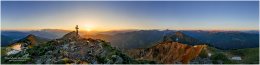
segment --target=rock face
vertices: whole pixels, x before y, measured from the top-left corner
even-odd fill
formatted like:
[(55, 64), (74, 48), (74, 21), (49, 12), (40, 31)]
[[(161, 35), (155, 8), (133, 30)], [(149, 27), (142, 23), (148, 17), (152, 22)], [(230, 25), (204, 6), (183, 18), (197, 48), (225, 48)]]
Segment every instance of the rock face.
[[(9, 61), (8, 57), (25, 57), (29, 59), (27, 59), (23, 61), (18, 61), (18, 63), (27, 64), (27, 63), (34, 64), (34, 63), (41, 64), (65, 64), (69, 63), (84, 64), (88, 63), (93, 64), (112, 64), (117, 63), (115, 64), (132, 63), (143, 63), (138, 61), (137, 61), (127, 56), (120, 51), (113, 47), (111, 47), (110, 43), (102, 40), (96, 39), (90, 39), (81, 38), (76, 36), (75, 32), (70, 32), (62, 37), (62, 38), (49, 41), (50, 42), (40, 44), (38, 45), (34, 45), (34, 43), (38, 41), (29, 42), (31, 43), (29, 44), (33, 46), (32, 47), (27, 49), (28, 50), (22, 50), (22, 52), (16, 53), (18, 54), (4, 56), (2, 57), (7, 57), (2, 59), (2, 63), (8, 63), (6, 64), (13, 63), (17, 63), (17, 61)], [(28, 40), (29, 40), (34, 36), (29, 36)]]
[(184, 44), (176, 42), (163, 42), (161, 43), (160, 43), (152, 47), (145, 49), (136, 49), (130, 50), (129, 49), (128, 54), (131, 56), (135, 58), (143, 60), (147, 60), (158, 61), (160, 63), (168, 64), (177, 63), (188, 63), (193, 59), (197, 57), (200, 53), (202, 49), (206, 47), (206, 45), (199, 45), (191, 46)]

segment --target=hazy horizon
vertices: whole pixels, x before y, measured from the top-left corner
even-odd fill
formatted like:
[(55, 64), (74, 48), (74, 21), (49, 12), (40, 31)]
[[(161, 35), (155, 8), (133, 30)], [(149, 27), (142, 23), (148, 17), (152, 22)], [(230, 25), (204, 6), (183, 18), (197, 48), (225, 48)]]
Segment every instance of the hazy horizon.
[(30, 30), (51, 29), (55, 29), (74, 30), (75, 25), (79, 25), (80, 30), (97, 31), (122, 30), (149, 30), (154, 29), (163, 30), (167, 29), (172, 30), (231, 30), (259, 30), (259, 22), (258, 17), (259, 6), (257, 1), (242, 1), (220, 1), (216, 2), (206, 1), (182, 1), (160, 2), (143, 2), (145, 1), (137, 2), (103, 2), (93, 1), (75, 2), (71, 1), (63, 2), (55, 1), (33, 2), (28, 1), (26, 2), (12, 2), (2, 1), (2, 11), (1, 30)]
[[(196, 30), (183, 30), (169, 29), (120, 29), (108, 30), (93, 30), (89, 31), (87, 30), (83, 30), (79, 29), (79, 31), (81, 31), (85, 32), (86, 31), (91, 32), (91, 31), (95, 32), (99, 32), (100, 31), (100, 32), (105, 31), (103, 32), (108, 31), (129, 31), (133, 30), (131, 31), (145, 30), (160, 30), (158, 31), (168, 30), (183, 31), (260, 31), (258, 30), (198, 30), (200, 29)], [(66, 29), (59, 29), (49, 28), (46, 28), (42, 29), (35, 29), (21, 30), (3, 30), (3, 29), (0, 31), (33, 31), (48, 30), (58, 30), (71, 31), (75, 31), (75, 29), (70, 30)]]

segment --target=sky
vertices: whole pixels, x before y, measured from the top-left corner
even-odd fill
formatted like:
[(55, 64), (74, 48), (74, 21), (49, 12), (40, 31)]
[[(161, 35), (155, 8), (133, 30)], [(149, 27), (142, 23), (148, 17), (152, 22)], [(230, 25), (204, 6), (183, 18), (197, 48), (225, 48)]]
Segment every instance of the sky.
[(153, 29), (158, 29), (162, 30), (166, 29), (177, 30), (259, 30), (259, 3), (256, 1), (160, 1), (123, 1), (61, 1), (36, 1), (32, 2), (28, 1), (5, 1), (1, 3), (1, 30), (27, 30), (50, 29), (57, 29), (74, 30), (75, 25), (79, 25), (80, 30), (97, 30), (101, 31), (110, 30), (138, 29), (142, 29), (146, 30)]

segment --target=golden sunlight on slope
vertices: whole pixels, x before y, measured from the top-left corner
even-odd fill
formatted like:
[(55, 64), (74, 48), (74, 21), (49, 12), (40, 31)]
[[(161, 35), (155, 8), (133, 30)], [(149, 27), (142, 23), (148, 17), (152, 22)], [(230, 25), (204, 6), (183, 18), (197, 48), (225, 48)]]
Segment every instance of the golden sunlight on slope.
[(35, 36), (31, 35), (28, 35), (27, 38), (31, 43), (29, 46), (29, 48), (32, 48), (35, 44), (36, 46), (37, 42)]
[(12, 49), (21, 51), (21, 44), (19, 43), (14, 45), (13, 44)]
[(145, 49), (138, 49), (130, 50), (129, 49), (128, 54), (131, 56), (137, 59), (144, 60), (159, 61), (159, 63), (169, 64), (176, 63), (185, 63), (185, 64), (190, 62), (193, 59), (197, 57), (200, 53), (202, 49), (206, 47), (206, 45), (201, 45), (191, 46), (184, 44), (176, 42), (162, 42), (164, 43), (160, 43), (152, 47)]

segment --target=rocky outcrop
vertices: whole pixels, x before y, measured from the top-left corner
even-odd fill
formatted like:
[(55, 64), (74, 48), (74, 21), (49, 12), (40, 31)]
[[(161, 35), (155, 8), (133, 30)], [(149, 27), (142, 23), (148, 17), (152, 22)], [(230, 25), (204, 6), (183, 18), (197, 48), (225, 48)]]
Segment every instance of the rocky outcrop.
[(202, 49), (206, 47), (206, 45), (198, 45), (192, 46), (176, 42), (164, 42), (160, 43), (152, 47), (144, 49), (135, 49), (127, 51), (129, 55), (137, 59), (143, 60), (147, 60), (156, 61), (160, 63), (168, 64), (177, 63), (188, 63), (193, 59), (197, 57), (200, 53)]

